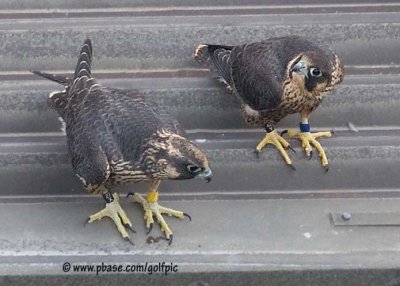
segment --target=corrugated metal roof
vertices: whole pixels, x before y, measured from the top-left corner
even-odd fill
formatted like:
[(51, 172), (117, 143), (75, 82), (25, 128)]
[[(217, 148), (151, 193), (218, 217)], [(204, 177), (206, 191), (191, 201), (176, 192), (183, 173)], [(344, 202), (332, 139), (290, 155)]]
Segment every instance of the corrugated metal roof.
[[(398, 197), (400, 162), (400, 73), (400, 4), (395, 1), (306, 1), (230, 1), (164, 1), (161, 5), (156, 1), (26, 1), (0, 1), (0, 213), (8, 222), (0, 225), (0, 255), (6, 257), (2, 274), (15, 273), (10, 265), (24, 266), (46, 255), (52, 274), (61, 274), (59, 256), (82, 262), (90, 261), (80, 255), (103, 258), (108, 248), (114, 262), (166, 259), (179, 261), (187, 273), (195, 272), (189, 265), (202, 265), (203, 271), (212, 271), (214, 266), (207, 266), (217, 253), (220, 264), (236, 261), (232, 269), (246, 269), (253, 263), (268, 277), (267, 272), (276, 268), (295, 269), (318, 269), (318, 264), (339, 270), (345, 260), (350, 268), (362, 268), (367, 257), (384, 268), (398, 265), (398, 229), (334, 229), (327, 217), (328, 212), (353, 211), (400, 211), (396, 199), (378, 199)], [(81, 43), (88, 36), (92, 39), (94, 48), (93, 74), (108, 86), (139, 89), (175, 114), (187, 129), (193, 139), (208, 153), (216, 178), (210, 185), (195, 181), (162, 183), (160, 199), (193, 212), (194, 221), (190, 224), (170, 222), (178, 236), (172, 248), (145, 245), (140, 211), (136, 207), (132, 219), (139, 233), (132, 237), (138, 245), (133, 250), (122, 242), (110, 224), (102, 223), (82, 229), (76, 211), (82, 217), (101, 207), (102, 201), (83, 192), (69, 165), (64, 137), (59, 131), (60, 125), (56, 113), (47, 106), (47, 93), (60, 86), (37, 78), (28, 72), (33, 69), (65, 74), (72, 72)], [(293, 143), (298, 154), (292, 155), (297, 171), (288, 169), (274, 148), (266, 148), (257, 160), (252, 151), (263, 134), (262, 130), (248, 128), (241, 118), (236, 99), (225, 92), (191, 57), (198, 43), (241, 43), (289, 34), (297, 34), (330, 44), (343, 60), (346, 68), (345, 80), (312, 115), (310, 122), (314, 129), (335, 129), (338, 136), (320, 142), (326, 149), (331, 165), (329, 173), (325, 174), (316, 156), (310, 161), (306, 160), (298, 142)], [(282, 121), (276, 128), (297, 127), (298, 118), (294, 114)], [(392, 264), (379, 264), (383, 252), (392, 254)], [(27, 267), (24, 274), (43, 273), (34, 267)], [(301, 236), (302, 232), (311, 232), (313, 238), (307, 241)], [(124, 188), (137, 190), (145, 192), (145, 185)], [(302, 265), (301, 258), (306, 255), (309, 267)], [(345, 247), (346, 239), (354, 242)], [(314, 218), (307, 223), (306, 216)]]

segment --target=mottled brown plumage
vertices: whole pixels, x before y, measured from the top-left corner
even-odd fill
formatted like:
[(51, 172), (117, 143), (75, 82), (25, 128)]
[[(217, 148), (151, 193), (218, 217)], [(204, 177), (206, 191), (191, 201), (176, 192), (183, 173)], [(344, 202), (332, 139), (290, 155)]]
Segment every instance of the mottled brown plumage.
[[(229, 91), (233, 92), (239, 99), (241, 103), (241, 111), (245, 120), (249, 125), (265, 127), (268, 133), (274, 138), (266, 142), (286, 148), (290, 148), (289, 144), (275, 132), (273, 126), (288, 114), (299, 113), (303, 124), (308, 124), (308, 115), (317, 108), (323, 99), (333, 87), (341, 82), (343, 78), (343, 68), (338, 56), (326, 47), (297, 36), (288, 36), (286, 37), (272, 38), (265, 41), (235, 46), (207, 45), (198, 45), (195, 54), (195, 58), (202, 66), (206, 67), (215, 73), (221, 81), (225, 83)], [(287, 163), (291, 165), (290, 159), (280, 150)], [(265, 144), (258, 145), (256, 150), (261, 151)], [(307, 147), (306, 153), (311, 156), (310, 146), (304, 146)], [(325, 163), (322, 153), (323, 165), (327, 167), (327, 159)], [(288, 135), (297, 136), (293, 132)], [(314, 138), (312, 144), (316, 143)]]
[[(123, 237), (128, 239), (128, 235), (121, 225), (121, 221), (126, 226), (132, 225), (118, 204), (118, 196), (109, 194), (115, 184), (145, 181), (149, 182), (149, 187), (152, 197), (156, 197), (157, 189), (161, 180), (168, 179), (180, 180), (200, 177), (211, 180), (211, 173), (206, 156), (196, 145), (184, 137), (184, 132), (179, 123), (163, 108), (147, 100), (137, 90), (120, 90), (103, 86), (91, 76), (92, 46), (91, 42), (88, 38), (82, 47), (73, 79), (66, 78), (39, 72), (34, 73), (64, 85), (64, 90), (51, 93), (49, 99), (50, 104), (59, 114), (65, 122), (69, 154), (71, 158), (72, 167), (87, 191), (95, 193), (102, 193), (108, 205), (105, 210), (90, 217), (89, 222), (107, 216), (112, 217)], [(152, 204), (154, 211), (158, 209), (157, 199)], [(185, 215), (181, 212), (177, 212), (176, 216), (181, 217)], [(172, 232), (166, 232), (168, 238), (172, 238)], [(168, 225), (162, 225), (164, 232)]]

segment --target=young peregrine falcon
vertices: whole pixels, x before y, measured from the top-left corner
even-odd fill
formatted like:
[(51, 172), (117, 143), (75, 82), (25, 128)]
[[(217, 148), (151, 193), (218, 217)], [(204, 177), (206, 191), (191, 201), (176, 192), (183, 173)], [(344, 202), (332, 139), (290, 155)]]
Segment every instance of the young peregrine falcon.
[(154, 222), (154, 215), (171, 244), (173, 235), (162, 215), (165, 214), (179, 218), (191, 217), (185, 213), (167, 208), (158, 205), (158, 190), (161, 180), (168, 179), (178, 180), (195, 178), (203, 178), (210, 182), (212, 174), (205, 154), (194, 144), (184, 137), (184, 132), (177, 121), (164, 110), (153, 103), (146, 101), (143, 96), (134, 90), (119, 90), (102, 86), (91, 76), (92, 48), (91, 41), (87, 38), (81, 50), (73, 79), (35, 71), (33, 73), (65, 85), (65, 90), (50, 93), (49, 98), (50, 105), (56, 110), (65, 122), (68, 148), (74, 172), (81, 181), (88, 192), (102, 194), (106, 202), (106, 207), (99, 212), (90, 216), (87, 220), (88, 224), (107, 216), (113, 220), (123, 238), (133, 244), (124, 227), (132, 230), (132, 224), (119, 203), (119, 195), (110, 192), (115, 184), (144, 181), (149, 182), (149, 191), (146, 199), (138, 194), (132, 194), (132, 199), (143, 206), (145, 215), (146, 225), (150, 232)]
[(289, 137), (300, 138), (307, 157), (312, 158), (312, 145), (316, 148), (321, 158), (322, 165), (328, 172), (328, 161), (324, 150), (316, 139), (320, 137), (331, 137), (331, 132), (310, 133), (308, 118), (311, 112), (315, 110), (329, 91), (343, 80), (343, 67), (338, 56), (329, 49), (297, 36), (285, 36), (287, 37), (272, 38), (265, 41), (235, 46), (209, 45), (198, 45), (194, 57), (201, 65), (216, 73), (220, 80), (226, 84), (228, 90), (233, 92), (241, 102), (241, 111), (244, 118), (247, 123), (254, 126), (263, 126), (266, 130), (266, 137), (255, 147), (258, 154), (268, 143), (276, 146), (288, 165), (292, 167), (292, 162), (285, 149), (292, 149), (287, 141), (274, 130), (274, 125), (288, 114), (299, 113), (301, 118), (300, 127), (300, 132), (292, 130), (282, 132), (287, 132)]

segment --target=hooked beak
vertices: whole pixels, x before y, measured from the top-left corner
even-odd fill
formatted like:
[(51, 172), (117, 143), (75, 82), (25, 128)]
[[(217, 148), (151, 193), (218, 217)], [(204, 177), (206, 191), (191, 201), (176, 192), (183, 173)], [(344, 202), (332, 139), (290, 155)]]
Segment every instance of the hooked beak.
[(291, 72), (295, 72), (301, 74), (303, 74), (307, 79), (308, 77), (308, 68), (305, 62), (300, 60), (296, 64), (292, 66), (291, 71)]
[(208, 183), (212, 180), (212, 172), (210, 168), (207, 168), (196, 176), (197, 178), (201, 178), (205, 180), (206, 180), (207, 184)]

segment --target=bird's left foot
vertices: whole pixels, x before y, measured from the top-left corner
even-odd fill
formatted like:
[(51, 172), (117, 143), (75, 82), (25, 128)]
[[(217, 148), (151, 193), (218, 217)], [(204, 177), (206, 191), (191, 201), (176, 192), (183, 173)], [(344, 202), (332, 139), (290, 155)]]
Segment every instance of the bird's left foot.
[(172, 209), (163, 207), (158, 204), (157, 200), (149, 199), (149, 194), (147, 200), (142, 196), (136, 193), (128, 194), (128, 196), (132, 196), (133, 201), (140, 203), (143, 207), (144, 211), (144, 217), (146, 224), (146, 228), (148, 229), (148, 233), (150, 233), (152, 229), (154, 222), (154, 216), (160, 225), (161, 229), (165, 234), (166, 238), (169, 242), (169, 246), (172, 242), (173, 234), (167, 223), (162, 215), (165, 214), (169, 216), (173, 216), (182, 219), (186, 217), (191, 221), (191, 217), (187, 214), (181, 211), (177, 211)]
[(321, 164), (327, 172), (329, 169), (329, 165), (328, 160), (326, 154), (321, 145), (316, 139), (319, 138), (327, 138), (332, 137), (332, 133), (331, 131), (311, 133), (312, 132), (304, 132), (293, 130), (289, 130), (287, 131), (283, 131), (282, 134), (287, 133), (287, 135), (291, 138), (298, 138), (301, 140), (302, 146), (304, 149), (307, 157), (310, 159), (312, 158), (312, 147), (313, 145), (316, 149), (318, 153), (321, 160)]

